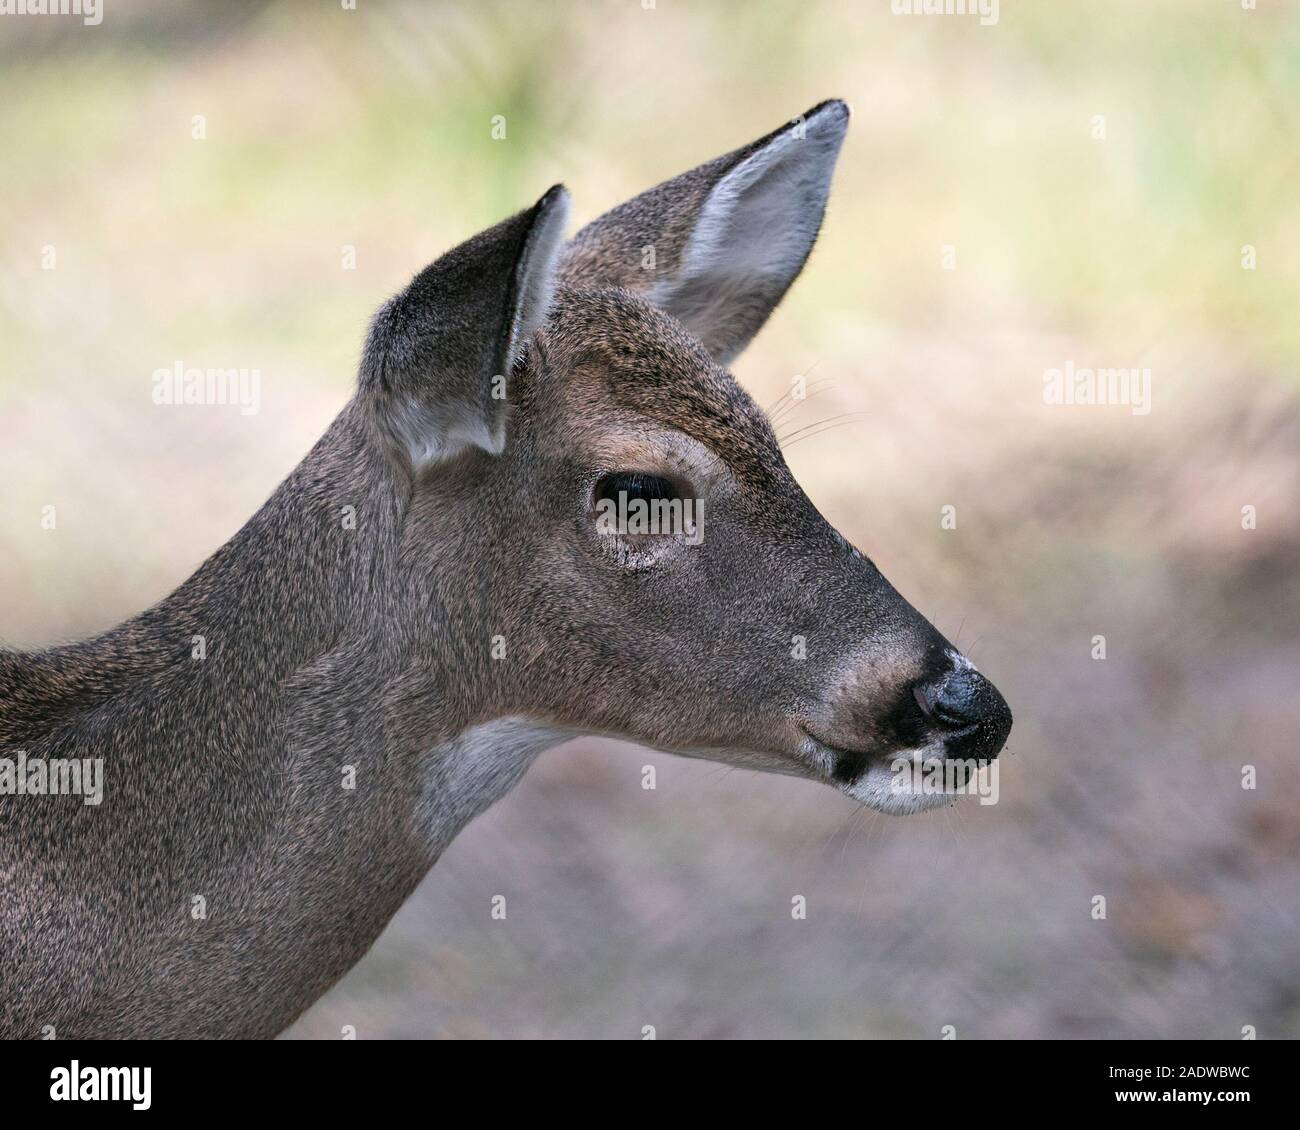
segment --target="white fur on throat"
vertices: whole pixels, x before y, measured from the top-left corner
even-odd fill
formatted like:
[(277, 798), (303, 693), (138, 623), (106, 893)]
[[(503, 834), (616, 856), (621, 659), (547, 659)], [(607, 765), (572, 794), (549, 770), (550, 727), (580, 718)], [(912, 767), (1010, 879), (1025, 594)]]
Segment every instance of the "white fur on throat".
[(417, 818), (432, 852), (439, 853), (465, 825), (511, 790), (540, 753), (577, 735), (573, 732), (514, 715), (471, 727), (450, 740), (429, 750), (424, 756), (423, 785)]

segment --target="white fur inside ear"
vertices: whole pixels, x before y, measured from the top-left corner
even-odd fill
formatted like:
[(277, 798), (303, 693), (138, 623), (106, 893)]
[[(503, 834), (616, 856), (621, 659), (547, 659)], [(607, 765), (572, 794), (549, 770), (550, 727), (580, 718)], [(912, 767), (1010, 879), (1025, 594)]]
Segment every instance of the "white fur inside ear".
[(470, 447), (478, 447), (493, 455), (500, 454), (504, 447), (504, 422), (498, 419), (493, 427), (489, 427), (489, 421), (474, 411), (462, 413), (432, 406), (414, 398), (390, 409), (387, 422), (395, 439), (407, 449), (413, 470), (418, 471), (435, 463), (452, 458)]
[(553, 302), (556, 282), (556, 271), (563, 246), (570, 208), (570, 197), (565, 189), (556, 188), (552, 199), (535, 222), (519, 260), (516, 277), (516, 304), (506, 352), (507, 367), (512, 368), (519, 358), (526, 343), (545, 321)]
[(848, 108), (837, 104), (782, 133), (738, 165), (716, 184), (701, 208), (676, 275), (657, 283), (650, 300), (683, 321), (724, 365), (740, 351), (800, 271), (820, 228), (836, 159), (847, 128)]
[(505, 346), (500, 359), (504, 374), (483, 374), (483, 396), (427, 402), (416, 397), (390, 407), (386, 424), (398, 442), (406, 448), (415, 471), (452, 458), (473, 446), (497, 456), (505, 446), (504, 402), (491, 397), (491, 385), (498, 375), (508, 376), (530, 338), (546, 320), (554, 298), (556, 273), (569, 213), (570, 198), (566, 190), (558, 186), (547, 195), (515, 264), (513, 296)]

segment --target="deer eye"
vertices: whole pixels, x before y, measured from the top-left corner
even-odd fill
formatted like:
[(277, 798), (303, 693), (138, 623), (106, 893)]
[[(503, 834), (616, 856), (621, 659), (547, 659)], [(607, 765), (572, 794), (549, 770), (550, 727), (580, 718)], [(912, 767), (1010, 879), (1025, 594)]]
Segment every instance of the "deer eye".
[(595, 485), (594, 496), (596, 501), (608, 500), (618, 505), (621, 496), (625, 496), (627, 502), (639, 500), (671, 500), (679, 498), (679, 493), (671, 481), (662, 477), (638, 472), (611, 473), (601, 477)]

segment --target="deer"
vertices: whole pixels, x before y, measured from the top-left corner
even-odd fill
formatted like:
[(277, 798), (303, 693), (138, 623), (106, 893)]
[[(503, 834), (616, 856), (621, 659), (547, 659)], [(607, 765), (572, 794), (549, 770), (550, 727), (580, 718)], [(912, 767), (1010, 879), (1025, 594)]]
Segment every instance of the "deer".
[[(813, 505), (788, 469), (768, 418), (728, 371), (800, 274), (820, 231), (850, 108), (830, 99), (751, 143), (652, 187), (565, 237), (570, 195), (563, 186), (439, 257), (375, 313), (361, 353), (356, 391), (317, 443), (248, 522), (168, 597), (96, 638), (32, 651), (0, 649), (0, 953), (0, 1031), (12, 1038), (274, 1038), (360, 960), (459, 831), (512, 788), (541, 753), (580, 735), (603, 735), (659, 751), (823, 782), (865, 806), (899, 815), (953, 802), (952, 794), (897, 790), (897, 767), (935, 759), (987, 765), (1004, 747), (1013, 719), (1002, 695)], [(103, 763), (100, 803), (13, 786), (21, 764), (81, 759)], [(694, 525), (648, 533), (597, 520), (596, 507), (608, 500), (649, 503), (697, 500)]]

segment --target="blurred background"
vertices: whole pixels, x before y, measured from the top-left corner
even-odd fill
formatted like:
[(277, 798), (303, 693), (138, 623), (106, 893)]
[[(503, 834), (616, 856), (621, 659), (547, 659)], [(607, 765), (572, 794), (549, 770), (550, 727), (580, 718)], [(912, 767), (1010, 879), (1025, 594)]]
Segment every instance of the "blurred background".
[[(1300, 14), (1291, 2), (1223, 0), (1003, 0), (998, 18), (893, 15), (888, 0), (848, 3), (597, 0), (587, 3), (108, 3), (99, 27), (68, 17), (0, 16), (0, 152), (5, 153), (0, 266), (0, 640), (30, 647), (100, 632), (164, 596), (249, 517), (346, 402), (370, 312), (423, 264), (564, 180), (581, 223), (645, 187), (766, 133), (827, 96), (847, 97), (855, 111), (821, 239), (802, 278), (734, 372), (763, 405), (804, 374), (817, 390), (786, 422), (861, 416), (791, 443), (786, 457), (814, 501), (1004, 692), (1017, 715), (995, 807), (968, 802), (906, 820), (869, 813), (830, 789), (586, 739), (545, 754), (515, 791), (462, 834), (362, 962), (289, 1031), (297, 1037), (514, 1037), (784, 1037), (1079, 1037), (1300, 1037), (1300, 602), (1297, 598), (1300, 362)], [(175, 364), (260, 369), (262, 409), (154, 406), (151, 373)], [(1043, 372), (1065, 366), (1150, 368), (1151, 411), (1044, 403)], [(492, 896), (507, 897), (507, 920), (490, 918)]]

